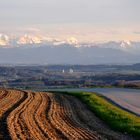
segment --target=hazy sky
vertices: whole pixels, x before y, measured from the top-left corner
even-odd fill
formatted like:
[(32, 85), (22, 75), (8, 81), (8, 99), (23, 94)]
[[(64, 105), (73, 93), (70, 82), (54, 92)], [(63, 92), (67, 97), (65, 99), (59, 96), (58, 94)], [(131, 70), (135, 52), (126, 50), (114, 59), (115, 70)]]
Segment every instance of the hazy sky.
[(95, 41), (106, 40), (140, 40), (140, 0), (0, 0), (0, 29), (2, 33), (8, 33), (19, 34), (24, 32), (36, 34), (44, 34), (50, 36), (64, 37), (71, 36), (77, 37), (78, 39), (85, 40), (91, 40)]

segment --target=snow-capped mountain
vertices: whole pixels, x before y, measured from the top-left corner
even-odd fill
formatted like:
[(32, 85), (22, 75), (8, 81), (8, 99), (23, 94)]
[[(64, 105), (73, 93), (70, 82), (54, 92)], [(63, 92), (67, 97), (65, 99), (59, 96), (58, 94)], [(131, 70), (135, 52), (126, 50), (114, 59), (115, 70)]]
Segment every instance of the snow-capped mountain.
[(0, 63), (36, 63), (41, 64), (45, 63), (54, 64), (84, 64), (115, 63), (139, 63), (140, 57), (140, 42), (126, 41), (119, 41), (117, 42), (113, 41), (102, 43), (80, 43), (76, 38), (72, 37), (64, 39), (55, 38), (47, 37), (43, 37), (31, 35), (25, 35), (18, 37), (13, 37), (2, 34), (0, 34)]
[(128, 41), (122, 41), (114, 42), (116, 41), (111, 41), (109, 42), (96, 44), (95, 46), (97, 46), (103, 48), (109, 48), (118, 49), (126, 52), (133, 53), (140, 53), (140, 42)]
[(123, 42), (119, 42), (121, 43), (120, 46), (122, 49), (127, 49), (131, 47), (131, 42), (129, 41), (121, 41)]
[(22, 36), (16, 37), (9, 36), (4, 34), (0, 34), (0, 47), (8, 48), (8, 47), (12, 48), (21, 47), (25, 47), (29, 46), (32, 47), (48, 45), (57, 46), (66, 45), (70, 45), (77, 48), (86, 47), (94, 47), (107, 48), (120, 49), (120, 50), (133, 52), (139, 50), (140, 50), (140, 42), (126, 41), (117, 41), (119, 42), (113, 41), (101, 43), (80, 43), (76, 38), (72, 37), (64, 39), (55, 38), (40, 36), (31, 35), (27, 35), (27, 34)]
[(21, 45), (22, 44), (38, 44), (42, 43), (42, 42), (41, 38), (34, 36), (25, 35), (21, 37), (17, 40), (17, 44)]
[(4, 46), (9, 45), (9, 37), (7, 35), (1, 34), (0, 35), (0, 46)]
[(39, 45), (39, 46), (43, 44), (44, 45), (49, 45), (47, 44), (57, 46), (65, 44), (75, 45), (77, 48), (78, 44), (78, 40), (76, 38), (72, 37), (64, 39), (64, 40), (56, 38), (44, 37), (37, 36), (31, 35), (26, 35), (28, 34), (18, 37), (14, 38), (4, 34), (0, 34), (0, 47), (6, 47), (4, 48), (11, 47), (9, 48), (13, 47), (14, 48), (23, 46), (28, 45), (32, 46), (32, 47)]

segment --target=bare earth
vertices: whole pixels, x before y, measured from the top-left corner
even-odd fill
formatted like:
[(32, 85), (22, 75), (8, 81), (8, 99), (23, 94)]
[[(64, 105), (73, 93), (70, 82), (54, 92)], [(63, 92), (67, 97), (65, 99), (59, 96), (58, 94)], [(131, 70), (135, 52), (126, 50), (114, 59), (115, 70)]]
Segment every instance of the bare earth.
[(77, 99), (71, 96), (57, 94), (49, 93), (38, 92), (36, 93), (28, 91), (28, 92), (14, 90), (10, 90), (0, 89), (0, 139), (5, 140), (63, 140), (133, 140), (134, 138), (120, 133), (118, 132), (114, 132), (101, 121), (91, 112), (87, 109), (85, 105), (83, 104)]

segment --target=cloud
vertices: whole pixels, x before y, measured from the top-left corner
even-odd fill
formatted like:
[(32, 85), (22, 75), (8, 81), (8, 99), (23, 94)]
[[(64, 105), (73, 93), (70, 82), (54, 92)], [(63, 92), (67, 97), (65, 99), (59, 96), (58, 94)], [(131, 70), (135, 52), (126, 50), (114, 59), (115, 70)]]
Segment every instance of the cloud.
[(140, 31), (133, 31), (134, 34), (140, 34)]
[(32, 35), (37, 34), (35, 35), (39, 34), (37, 35), (41, 34), (41, 30), (39, 28), (29, 27), (23, 27), (25, 28), (20, 28), (16, 30), (22, 34), (30, 34)]
[(34, 28), (30, 27), (32, 28), (27, 28), (26, 31), (31, 32), (40, 32), (40, 29), (38, 28)]

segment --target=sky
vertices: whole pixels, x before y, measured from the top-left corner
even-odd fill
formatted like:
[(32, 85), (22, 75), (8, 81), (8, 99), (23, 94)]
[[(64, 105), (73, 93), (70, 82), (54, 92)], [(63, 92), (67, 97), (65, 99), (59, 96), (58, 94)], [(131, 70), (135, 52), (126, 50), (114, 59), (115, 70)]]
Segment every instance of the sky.
[(62, 38), (66, 38), (72, 36), (76, 38), (81, 41), (99, 41), (122, 40), (129, 40), (140, 41), (140, 1), (138, 0), (21, 0), (0, 0), (0, 32), (3, 33), (15, 35), (26, 34), (24, 33), (30, 34), (41, 35)]

